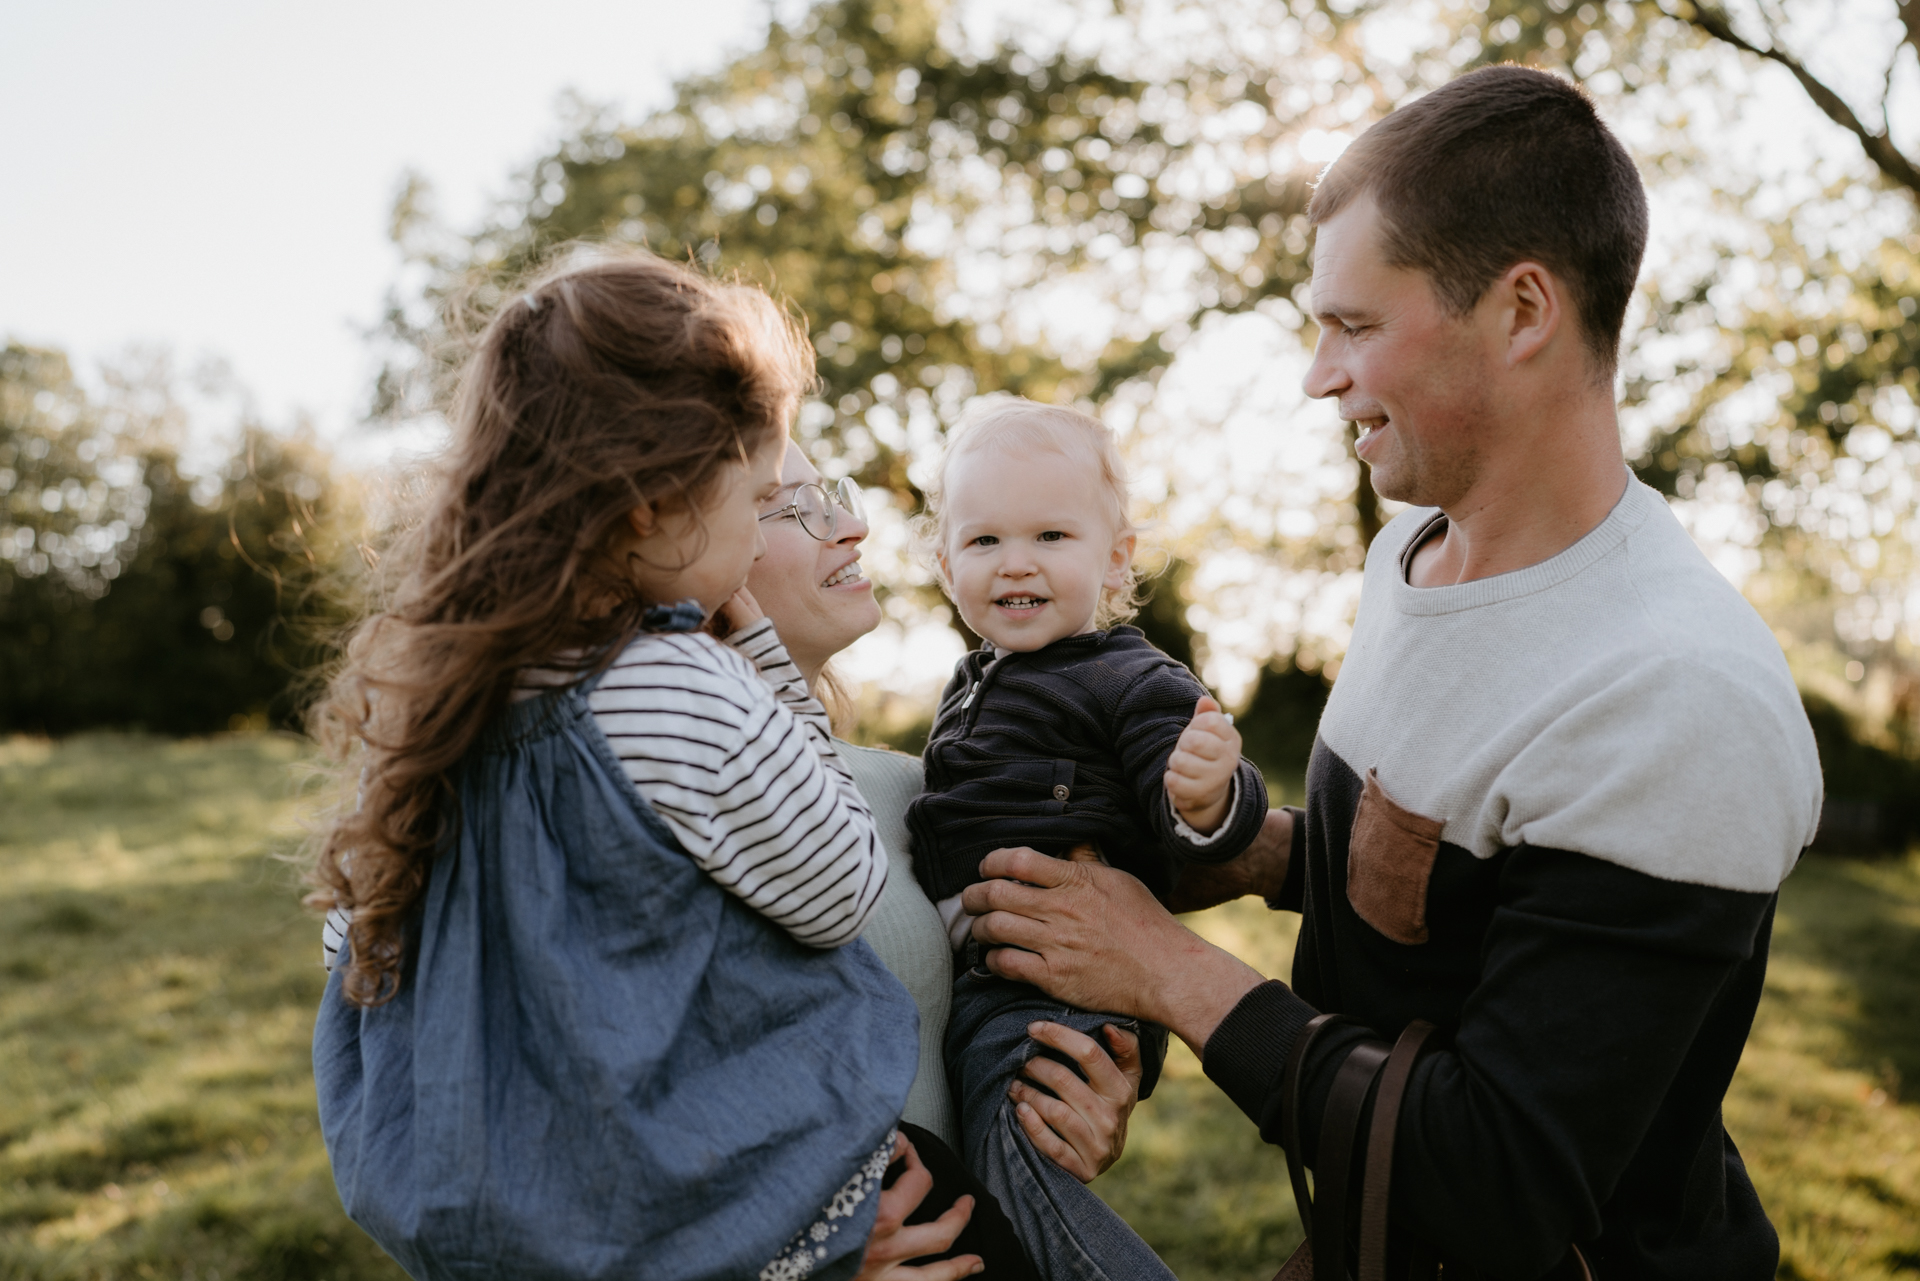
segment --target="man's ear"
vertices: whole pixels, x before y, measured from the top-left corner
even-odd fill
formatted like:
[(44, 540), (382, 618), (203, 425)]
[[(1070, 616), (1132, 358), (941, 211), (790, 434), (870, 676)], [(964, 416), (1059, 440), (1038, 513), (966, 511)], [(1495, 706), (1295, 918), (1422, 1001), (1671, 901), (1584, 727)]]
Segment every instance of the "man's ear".
[(1127, 577), (1137, 546), (1137, 535), (1131, 531), (1117, 538), (1110, 554), (1109, 564), (1104, 580), (1104, 588), (1111, 590), (1123, 590), (1127, 585)]
[(1559, 278), (1541, 264), (1526, 260), (1509, 269), (1496, 286), (1504, 304), (1506, 358), (1509, 366), (1517, 366), (1532, 358), (1547, 347), (1567, 320), (1565, 287)]

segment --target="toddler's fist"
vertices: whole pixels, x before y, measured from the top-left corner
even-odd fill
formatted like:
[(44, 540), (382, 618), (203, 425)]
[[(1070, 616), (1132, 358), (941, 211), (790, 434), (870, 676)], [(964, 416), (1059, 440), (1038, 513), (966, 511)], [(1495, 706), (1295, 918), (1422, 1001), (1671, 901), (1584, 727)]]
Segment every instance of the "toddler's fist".
[(1203, 696), (1197, 701), (1193, 718), (1180, 737), (1168, 762), (1164, 785), (1177, 813), (1188, 825), (1204, 835), (1212, 833), (1225, 818), (1233, 779), (1240, 761), (1242, 741), (1231, 720), (1211, 696)]

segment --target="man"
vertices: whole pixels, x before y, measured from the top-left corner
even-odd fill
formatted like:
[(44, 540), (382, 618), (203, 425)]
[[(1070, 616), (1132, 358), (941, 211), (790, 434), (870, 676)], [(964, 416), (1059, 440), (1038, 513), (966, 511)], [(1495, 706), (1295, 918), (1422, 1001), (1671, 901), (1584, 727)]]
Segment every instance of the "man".
[(1122, 873), (997, 850), (966, 900), (994, 968), (1074, 1003), (1163, 1021), (1201, 1055), (1208, 1075), (1276, 1142), (1280, 1075), (1302, 1027), (1321, 1010), (1362, 1023), (1319, 1037), (1304, 1064), (1303, 1150), (1311, 1155), (1333, 1074), (1359, 1039), (1391, 1039), (1420, 1017), (1449, 1035), (1415, 1070), (1401, 1114), (1392, 1180), (1396, 1234), (1491, 1277), (1579, 1276), (1578, 1249), (1600, 1278), (1772, 1278), (1779, 1247), (1718, 1111), (1760, 996), (1776, 890), (1815, 831), (1822, 788), (1816, 750), (1781, 652), (1757, 616), (1696, 550), (1663, 502), (1624, 469), (1611, 389), (1620, 331), (1645, 241), (1646, 200), (1631, 161), (1579, 91), (1542, 72), (1502, 66), (1474, 72), (1392, 114), (1353, 145), (1315, 190), (1313, 304), (1321, 338), (1305, 386), (1365, 430), (1357, 447), (1382, 495), (1412, 503), (1372, 544), (1353, 639), (1321, 724), (1276, 906), (1303, 913), (1292, 987), (1263, 977), (1182, 928)]

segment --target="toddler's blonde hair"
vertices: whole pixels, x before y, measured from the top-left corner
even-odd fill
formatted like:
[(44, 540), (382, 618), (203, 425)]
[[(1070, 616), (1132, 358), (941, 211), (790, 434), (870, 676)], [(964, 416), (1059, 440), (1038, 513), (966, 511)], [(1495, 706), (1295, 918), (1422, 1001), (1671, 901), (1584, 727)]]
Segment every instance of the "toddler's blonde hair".
[[(1130, 521), (1127, 471), (1112, 430), (1096, 418), (1071, 408), (1044, 404), (1008, 394), (992, 394), (975, 400), (949, 435), (948, 444), (926, 493), (925, 511), (914, 521), (915, 534), (944, 590), (947, 582), (939, 562), (946, 545), (945, 512), (949, 471), (956, 460), (992, 444), (1011, 443), (1048, 450), (1085, 461), (1099, 482), (1116, 537), (1140, 532)], [(1093, 620), (1094, 628), (1103, 629), (1129, 621), (1139, 612), (1141, 577), (1136, 564), (1129, 563), (1123, 587), (1103, 589)]]

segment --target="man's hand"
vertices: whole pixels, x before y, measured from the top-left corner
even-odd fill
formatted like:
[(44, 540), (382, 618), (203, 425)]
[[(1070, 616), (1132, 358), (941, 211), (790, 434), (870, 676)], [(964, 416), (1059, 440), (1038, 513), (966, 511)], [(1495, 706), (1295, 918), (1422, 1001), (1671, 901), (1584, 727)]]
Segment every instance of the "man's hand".
[(1007, 978), (1032, 983), (1061, 1000), (1084, 1009), (1132, 1015), (1164, 1024), (1199, 1053), (1219, 1022), (1247, 992), (1265, 980), (1257, 971), (1198, 937), (1175, 920), (1136, 878), (1102, 864), (1055, 859), (1025, 847), (992, 851), (981, 864), (982, 881), (964, 890), (963, 907), (974, 916), (973, 937), (999, 949), (986, 954), (987, 967)]
[(1227, 715), (1210, 695), (1198, 699), (1194, 714), (1170, 755), (1163, 783), (1177, 813), (1191, 827), (1203, 835), (1211, 834), (1226, 819), (1232, 781), (1240, 761), (1242, 741)]
[(1270, 899), (1279, 895), (1287, 880), (1292, 846), (1294, 817), (1288, 810), (1270, 809), (1259, 832), (1247, 849), (1228, 863), (1215, 865), (1188, 862), (1178, 872), (1167, 899), (1170, 912), (1181, 913), (1203, 910), (1250, 894)]
[(985, 1266), (980, 1256), (970, 1254), (917, 1267), (907, 1266), (905, 1261), (948, 1251), (970, 1219), (975, 1200), (969, 1195), (959, 1196), (948, 1210), (930, 1222), (907, 1226), (904, 1220), (917, 1209), (933, 1186), (933, 1179), (904, 1132), (897, 1137), (893, 1164), (904, 1163), (904, 1170), (892, 1186), (880, 1192), (877, 1218), (855, 1281), (954, 1281), (981, 1272)]

